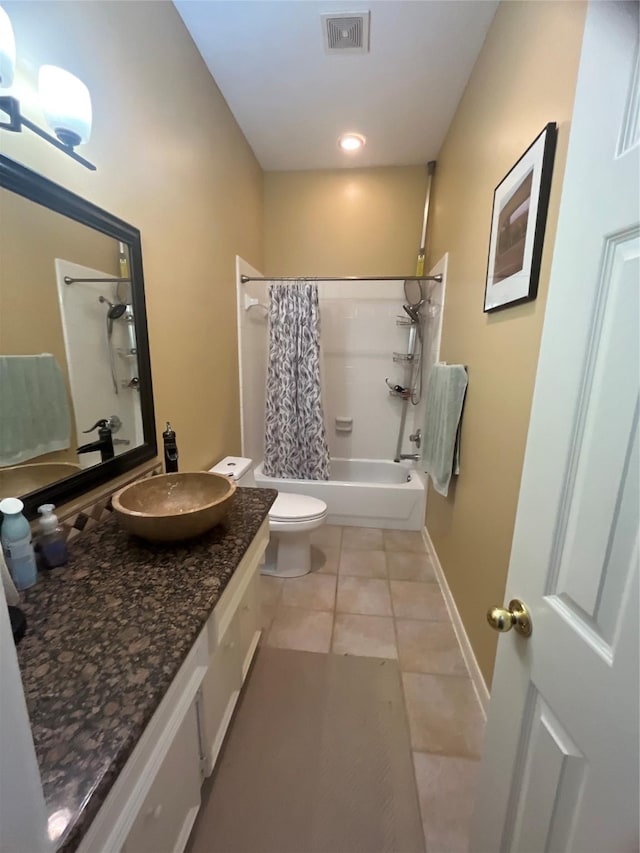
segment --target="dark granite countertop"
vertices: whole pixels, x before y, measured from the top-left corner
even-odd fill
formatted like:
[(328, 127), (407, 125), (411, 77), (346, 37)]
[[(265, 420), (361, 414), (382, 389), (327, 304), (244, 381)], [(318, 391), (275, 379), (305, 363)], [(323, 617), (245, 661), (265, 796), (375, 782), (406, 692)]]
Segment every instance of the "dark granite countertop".
[(259, 528), (278, 492), (269, 489), (237, 488), (226, 522), (196, 540), (174, 545), (146, 543), (122, 531), (114, 516), (73, 542), (71, 559), (66, 566), (41, 575), (38, 584), (24, 593), (21, 605), (27, 619), (27, 632), (17, 650), (52, 834), (57, 847), (69, 851), (76, 848), (133, 750)]

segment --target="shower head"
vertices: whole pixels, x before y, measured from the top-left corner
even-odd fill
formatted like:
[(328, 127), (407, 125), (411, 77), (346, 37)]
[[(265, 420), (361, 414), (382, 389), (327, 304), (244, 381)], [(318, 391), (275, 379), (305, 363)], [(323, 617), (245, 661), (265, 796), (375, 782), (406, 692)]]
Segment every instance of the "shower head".
[(424, 300), (420, 300), (422, 301), (416, 306), (407, 304), (403, 305), (403, 308), (406, 313), (414, 323), (420, 323), (422, 319), (419, 310), (421, 305)]
[(109, 307), (107, 314), (107, 319), (112, 320), (117, 319), (123, 316), (128, 307), (123, 303), (111, 303), (105, 296), (99, 296), (99, 301), (108, 305)]

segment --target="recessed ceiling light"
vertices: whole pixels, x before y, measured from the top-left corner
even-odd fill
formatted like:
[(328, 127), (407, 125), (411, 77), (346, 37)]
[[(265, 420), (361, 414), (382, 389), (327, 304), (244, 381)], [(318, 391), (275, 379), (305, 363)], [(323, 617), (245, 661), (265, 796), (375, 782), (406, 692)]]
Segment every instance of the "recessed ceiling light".
[(365, 145), (366, 141), (365, 137), (359, 134), (353, 133), (345, 133), (339, 137), (338, 144), (343, 151), (351, 153), (359, 150)]

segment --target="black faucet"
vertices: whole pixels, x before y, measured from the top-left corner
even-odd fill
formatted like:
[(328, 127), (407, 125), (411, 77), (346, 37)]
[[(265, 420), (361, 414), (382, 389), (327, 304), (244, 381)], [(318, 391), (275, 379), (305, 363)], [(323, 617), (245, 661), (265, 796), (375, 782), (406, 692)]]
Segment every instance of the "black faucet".
[(88, 430), (84, 432), (85, 434), (91, 432), (99, 426), (98, 440), (83, 445), (77, 448), (77, 453), (81, 454), (99, 451), (100, 453), (102, 462), (114, 458), (115, 455), (111, 428), (107, 419), (101, 419)]

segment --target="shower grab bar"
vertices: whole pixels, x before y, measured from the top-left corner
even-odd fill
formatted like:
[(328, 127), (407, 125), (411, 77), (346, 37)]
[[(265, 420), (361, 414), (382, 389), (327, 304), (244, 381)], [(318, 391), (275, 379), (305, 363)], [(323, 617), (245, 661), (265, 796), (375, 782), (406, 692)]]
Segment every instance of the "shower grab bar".
[(336, 277), (328, 276), (319, 276), (261, 277), (248, 276), (244, 274), (240, 276), (241, 283), (246, 283), (255, 281), (268, 282), (273, 282), (277, 281), (294, 283), (301, 281), (309, 281), (313, 282), (322, 281), (343, 281), (348, 282), (371, 281), (431, 281), (442, 282), (442, 274), (433, 275), (411, 276), (402, 275), (394, 276), (340, 276)]

